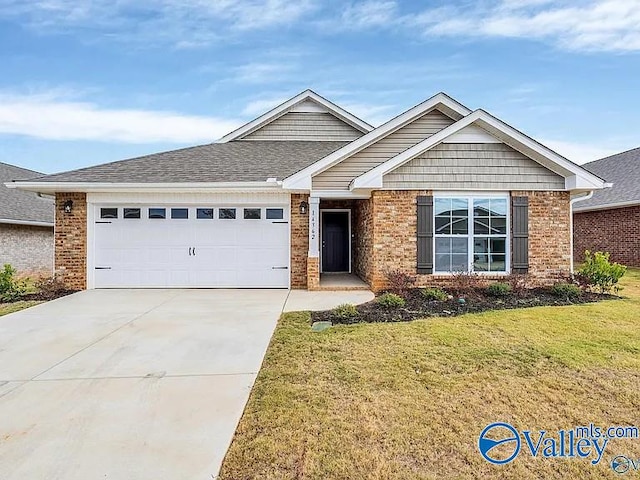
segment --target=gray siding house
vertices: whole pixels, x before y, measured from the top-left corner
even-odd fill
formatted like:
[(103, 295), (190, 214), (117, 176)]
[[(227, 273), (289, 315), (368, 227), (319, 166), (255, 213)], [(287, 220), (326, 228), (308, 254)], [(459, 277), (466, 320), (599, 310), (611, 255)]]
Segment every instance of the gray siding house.
[(51, 197), (43, 196), (30, 192), (7, 188), (3, 183), (12, 181), (30, 179), (42, 175), (41, 173), (0, 162), (0, 268), (5, 264), (10, 264), (21, 273), (52, 274), (54, 262), (54, 202)]

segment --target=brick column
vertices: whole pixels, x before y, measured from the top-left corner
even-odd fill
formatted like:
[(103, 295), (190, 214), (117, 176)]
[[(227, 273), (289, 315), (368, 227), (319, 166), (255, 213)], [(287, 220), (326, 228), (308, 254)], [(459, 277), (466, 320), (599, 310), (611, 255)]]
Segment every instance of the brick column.
[[(85, 193), (56, 193), (55, 230), (55, 268), (56, 274), (61, 275), (62, 280), (68, 288), (76, 290), (86, 289), (87, 226), (87, 206)], [(64, 213), (64, 204), (69, 200), (73, 201), (72, 213)]]

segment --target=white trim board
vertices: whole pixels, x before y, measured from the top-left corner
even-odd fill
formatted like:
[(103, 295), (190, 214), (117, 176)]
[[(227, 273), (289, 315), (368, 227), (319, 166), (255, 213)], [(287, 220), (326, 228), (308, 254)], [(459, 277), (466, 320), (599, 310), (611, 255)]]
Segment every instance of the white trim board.
[(35, 221), (27, 220), (2, 219), (0, 220), (0, 224), (10, 224), (28, 226), (54, 227), (54, 223), (52, 222)]
[(350, 186), (350, 190), (363, 189), (378, 189), (383, 187), (383, 176), (401, 166), (471, 125), (478, 126), (489, 134), (552, 171), (565, 178), (565, 190), (585, 189), (589, 190), (606, 188), (605, 181), (581, 167), (575, 164), (481, 109), (479, 109), (455, 123), (354, 179)]
[(309, 89), (307, 89), (257, 118), (249, 122), (219, 139), (216, 143), (224, 143), (235, 140), (241, 139), (279, 118), (290, 111), (295, 112), (299, 112), (322, 111), (330, 113), (363, 133), (367, 133), (373, 130), (373, 126), (364, 121)]
[(374, 144), (378, 141), (423, 116), (432, 110), (436, 109), (455, 120), (459, 120), (472, 112), (469, 109), (447, 95), (441, 92), (392, 119), (361, 137), (357, 139), (302, 170), (284, 179), (283, 184), (284, 189), (301, 189), (312, 190), (312, 176), (319, 174), (358, 152)]

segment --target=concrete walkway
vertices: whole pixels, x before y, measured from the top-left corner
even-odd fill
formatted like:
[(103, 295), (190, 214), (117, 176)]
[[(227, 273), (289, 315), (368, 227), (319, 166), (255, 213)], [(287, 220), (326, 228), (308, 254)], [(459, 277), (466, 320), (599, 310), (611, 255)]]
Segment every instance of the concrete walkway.
[(212, 479), (216, 475), (242, 413), (271, 336), (288, 294), (287, 290), (99, 290), (83, 292), (0, 318), (0, 477), (4, 480), (45, 479), (84, 480), (91, 479), (140, 480)]
[(364, 290), (342, 291), (318, 291), (292, 290), (290, 293), (284, 308), (284, 312), (309, 310), (314, 311), (330, 310), (341, 304), (347, 303), (358, 304), (365, 303), (374, 299), (374, 294), (370, 291)]

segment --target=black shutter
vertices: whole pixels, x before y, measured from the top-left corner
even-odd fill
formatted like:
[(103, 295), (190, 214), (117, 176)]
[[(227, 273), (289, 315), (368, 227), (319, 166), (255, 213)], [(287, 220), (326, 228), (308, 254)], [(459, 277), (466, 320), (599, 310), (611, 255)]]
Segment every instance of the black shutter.
[(417, 274), (433, 274), (433, 196), (417, 196)]
[(529, 268), (528, 255), (528, 197), (512, 197), (512, 272), (519, 274), (527, 273)]

